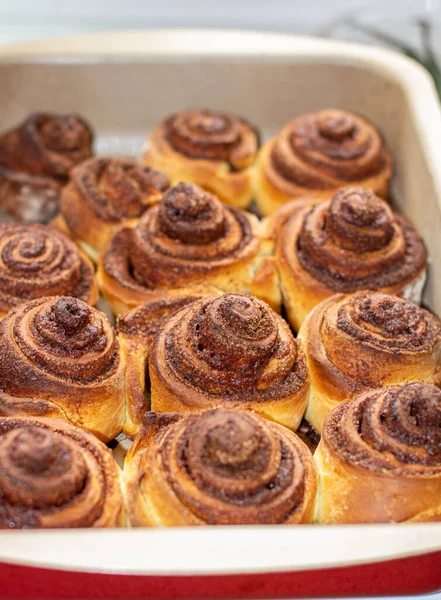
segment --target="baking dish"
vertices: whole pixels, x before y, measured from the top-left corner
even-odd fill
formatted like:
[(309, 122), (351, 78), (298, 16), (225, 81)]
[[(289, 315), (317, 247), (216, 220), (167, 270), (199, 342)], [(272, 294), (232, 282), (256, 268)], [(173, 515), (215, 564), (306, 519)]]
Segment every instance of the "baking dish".
[[(415, 63), (385, 50), (342, 43), (282, 35), (232, 31), (161, 30), (90, 36), (4, 47), (0, 53), (0, 129), (5, 129), (34, 110), (75, 111), (84, 115), (98, 131), (97, 152), (139, 155), (147, 131), (165, 114), (188, 107), (202, 106), (238, 112), (261, 126), (266, 137), (298, 113), (333, 106), (358, 112), (371, 120), (381, 129), (397, 161), (393, 195), (399, 208), (408, 215), (425, 240), (433, 262), (424, 301), (437, 315), (441, 314), (441, 222), (441, 113), (430, 77)], [(0, 597), (5, 598), (165, 598), (294, 597), (424, 593), (441, 588), (441, 524), (414, 525), (259, 527), (228, 527), (192, 529), (0, 532)]]

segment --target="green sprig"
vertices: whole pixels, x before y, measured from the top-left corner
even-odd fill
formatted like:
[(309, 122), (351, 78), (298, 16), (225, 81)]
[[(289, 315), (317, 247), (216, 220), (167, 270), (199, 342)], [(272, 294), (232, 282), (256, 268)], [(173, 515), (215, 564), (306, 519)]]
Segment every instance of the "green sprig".
[(433, 79), (441, 100), (441, 69), (432, 44), (432, 24), (426, 19), (420, 19), (415, 22), (419, 28), (422, 47), (422, 52), (418, 51), (398, 38), (382, 31), (373, 26), (365, 24), (353, 18), (347, 18), (346, 23), (354, 29), (399, 51), (418, 62), (428, 70)]

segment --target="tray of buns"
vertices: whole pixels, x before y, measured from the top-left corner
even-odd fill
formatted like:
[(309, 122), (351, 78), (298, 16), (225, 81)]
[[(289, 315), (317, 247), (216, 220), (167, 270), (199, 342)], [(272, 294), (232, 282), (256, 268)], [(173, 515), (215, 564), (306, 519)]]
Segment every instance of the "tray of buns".
[(441, 113), (430, 78), (416, 63), (385, 50), (293, 36), (225, 31), (160, 30), (87, 36), (5, 47), (0, 52), (0, 565), (2, 598), (251, 598), (407, 594), (439, 590), (441, 582)]

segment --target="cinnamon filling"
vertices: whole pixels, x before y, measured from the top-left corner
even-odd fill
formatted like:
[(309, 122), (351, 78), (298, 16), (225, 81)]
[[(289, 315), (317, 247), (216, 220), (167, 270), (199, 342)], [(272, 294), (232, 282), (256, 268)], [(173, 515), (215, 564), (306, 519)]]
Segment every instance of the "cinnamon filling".
[(216, 396), (237, 401), (251, 399), (259, 401), (291, 395), (307, 383), (306, 365), (303, 354), (299, 353), (295, 340), (282, 322), (267, 305), (253, 297), (239, 294), (225, 294), (217, 298), (203, 299), (180, 311), (176, 318), (169, 322), (164, 333), (165, 352), (167, 363), (176, 378), (208, 395)]
[(412, 279), (426, 267), (426, 253), (422, 240), (404, 218), (393, 214), (385, 202), (371, 193), (359, 188), (344, 188), (336, 193), (331, 200), (315, 206), (305, 215), (296, 244), (297, 257), (302, 267), (314, 277), (335, 291), (350, 292), (360, 289), (376, 289), (389, 286)]
[[(282, 523), (303, 506), (305, 469), (300, 454), (289, 433), (280, 431), (273, 425), (251, 414), (224, 410), (210, 410), (196, 415), (192, 415), (170, 427), (166, 432), (160, 448), (162, 462), (174, 491), (182, 503), (207, 523), (261, 522), (266, 523)], [(214, 505), (210, 499), (218, 501), (219, 505)]]
[(398, 350), (416, 350), (420, 352), (431, 352), (434, 346), (439, 343), (441, 332), (440, 326), (436, 318), (428, 312), (411, 302), (397, 297), (379, 293), (365, 292), (359, 292), (342, 304), (338, 311), (337, 328), (346, 333), (354, 340), (361, 341)]
[(131, 219), (140, 217), (148, 207), (156, 203), (169, 186), (169, 179), (161, 173), (128, 159), (112, 158), (93, 158), (76, 168), (71, 175), (73, 184), (86, 200), (100, 219), (110, 222), (118, 222), (125, 219)]
[(167, 192), (159, 204), (146, 212), (133, 230), (122, 230), (113, 237), (105, 253), (103, 262), (106, 272), (127, 287), (138, 290), (180, 287), (186, 282), (199, 283), (206, 282), (208, 274), (223, 266), (245, 260), (258, 253), (259, 241), (253, 229), (253, 222), (247, 213), (221, 204), (216, 197), (202, 190), (197, 185), (181, 183)]
[(379, 390), (363, 395), (351, 402), (340, 405), (327, 421), (323, 435), (327, 444), (347, 461), (361, 465), (372, 470), (383, 469), (418, 475), (430, 475), (441, 470), (441, 391), (435, 386), (422, 383), (412, 383), (399, 387)]
[(58, 377), (67, 378), (75, 383), (88, 385), (91, 381), (99, 381), (111, 375), (117, 368), (119, 361), (119, 350), (113, 329), (105, 316), (82, 301), (71, 297), (62, 297), (38, 300), (21, 306), (9, 314), (10, 331), (19, 349), (30, 361), (41, 369)]
[(0, 165), (12, 171), (21, 172), (36, 176), (46, 176), (54, 179), (59, 183), (65, 183), (69, 176), (70, 171), (74, 166), (90, 157), (92, 153), (92, 144), (93, 134), (87, 123), (78, 116), (70, 114), (66, 115), (59, 115), (47, 113), (34, 113), (16, 128), (0, 137)]
[(344, 249), (362, 252), (370, 252), (379, 250), (391, 242), (395, 232), (393, 226), (394, 216), (389, 206), (371, 192), (360, 188), (346, 188), (339, 191), (334, 195), (325, 218), (325, 227), (335, 245)]
[(165, 135), (169, 143), (175, 151), (193, 159), (220, 160), (229, 163), (231, 170), (237, 170), (249, 166), (254, 158), (258, 147), (258, 137), (256, 131), (246, 122), (233, 115), (207, 110), (190, 110), (173, 115), (166, 120), (164, 124)]
[(25, 300), (53, 295), (74, 295), (87, 299), (93, 282), (93, 270), (81, 257), (76, 246), (70, 239), (53, 229), (42, 225), (23, 225), (5, 224), (0, 226), (0, 303), (4, 303), (6, 307), (14, 306)]
[[(89, 446), (86, 438), (82, 439), (82, 433), (72, 436), (67, 433), (36, 421), (10, 418), (0, 420), (0, 526), (18, 528), (32, 528), (42, 526), (42, 521), (66, 510), (66, 526), (90, 526), (101, 516), (106, 490), (101, 465)], [(101, 489), (99, 495), (93, 488), (98, 485)]]
[(366, 179), (381, 172), (385, 165), (386, 159), (385, 151), (380, 137), (375, 128), (361, 118), (346, 111), (334, 110), (327, 110), (301, 116), (285, 127), (275, 140), (271, 154), (272, 167), (287, 180), (300, 186), (312, 189), (321, 189), (334, 188), (347, 182)]
[(37, 126), (43, 143), (46, 148), (51, 151), (63, 154), (68, 154), (77, 152), (81, 153), (86, 146), (90, 145), (90, 132), (81, 120), (72, 114), (65, 116), (44, 116), (40, 118)]
[(180, 183), (165, 194), (158, 213), (158, 226), (160, 231), (168, 237), (179, 241), (185, 244), (199, 244), (203, 245), (217, 240), (225, 234), (225, 211), (220, 201), (214, 196), (191, 184), (185, 183)]

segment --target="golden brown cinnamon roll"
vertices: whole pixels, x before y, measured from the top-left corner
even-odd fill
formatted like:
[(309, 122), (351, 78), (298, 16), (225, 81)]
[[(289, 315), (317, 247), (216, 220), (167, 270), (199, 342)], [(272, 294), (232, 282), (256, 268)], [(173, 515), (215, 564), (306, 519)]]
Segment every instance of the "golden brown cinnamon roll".
[(338, 294), (323, 302), (312, 311), (300, 330), (299, 337), (305, 350), (311, 379), (311, 389), (306, 416), (307, 420), (317, 431), (321, 431), (325, 417), (335, 406), (361, 392), (369, 389), (418, 381), (432, 381), (441, 363), (441, 324), (431, 313), (410, 302), (394, 296), (366, 291), (347, 296)]
[(262, 238), (259, 223), (255, 216), (236, 208), (223, 205), (217, 198), (193, 184), (180, 183), (165, 193), (158, 205), (148, 209), (134, 228), (122, 228), (109, 240), (100, 257), (98, 269), (98, 279), (101, 290), (117, 314), (151, 300), (161, 298), (161, 292), (210, 284), (223, 291), (250, 293), (266, 301), (276, 310), (280, 310), (280, 292), (273, 255), (273, 242)]
[(19, 220), (27, 222), (48, 222), (58, 210), (59, 195), (62, 187), (67, 181), (71, 168), (91, 156), (93, 136), (90, 126), (78, 115), (59, 115), (47, 113), (34, 113), (18, 126), (0, 136), (0, 208)]
[(390, 178), (392, 174), (392, 160), (376, 128), (360, 117), (349, 112), (340, 110), (324, 110), (319, 112), (303, 114), (285, 126), (280, 133), (262, 147), (258, 159), (256, 173), (256, 201), (261, 214), (269, 215), (290, 200), (298, 198), (308, 198), (312, 202), (322, 201), (342, 186), (353, 184), (370, 190), (382, 197), (387, 198)]
[(309, 380), (303, 351), (292, 335), (287, 323), (264, 303), (254, 297), (237, 294), (225, 294), (219, 297), (203, 298), (182, 309), (169, 318), (154, 340), (149, 357), (149, 366), (152, 410), (159, 412), (188, 412), (216, 406), (251, 408), (263, 416), (294, 430), (298, 427), (306, 407), (309, 390)]
[(281, 426), (265, 420), (250, 412), (235, 410), (216, 409), (185, 416), (177, 414), (147, 414), (144, 425), (126, 457), (125, 467), (129, 518), (133, 526), (161, 526), (311, 523), (316, 487), (316, 473), (311, 453), (295, 434)]
[(405, 218), (392, 212), (385, 202), (370, 192), (359, 188), (342, 188), (328, 200), (312, 207), (304, 204), (301, 208), (294, 202), (284, 208), (270, 219), (270, 233), (276, 240), (275, 256), (278, 265), (284, 301), (291, 324), (297, 330), (314, 306), (337, 292), (349, 293), (365, 289), (379, 290), (420, 303), (427, 270), (427, 257), (423, 241)]
[(377, 390), (362, 394), (352, 401), (340, 405), (329, 414), (325, 422), (321, 441), (315, 454), (315, 458), (320, 474), (320, 492), (317, 515), (319, 523), (365, 523), (441, 521), (441, 391), (431, 384), (413, 383), (400, 387)]
[(0, 418), (0, 528), (11, 529), (102, 527), (117, 527), (123, 525), (124, 513), (119, 469), (108, 448), (92, 435), (64, 421), (56, 419), (14, 418)]
[[(207, 294), (196, 289), (165, 295), (159, 299), (153, 300), (125, 313), (118, 318), (118, 329), (121, 352), (126, 357), (125, 385), (126, 405), (126, 419), (123, 430), (127, 435), (132, 436), (140, 429), (144, 414), (150, 407), (150, 385), (148, 373), (148, 355), (155, 336), (170, 316), (182, 308), (205, 296), (220, 294), (216, 289), (207, 288)], [(1, 413), (1, 395), (0, 397), (0, 415)]]
[(218, 195), (223, 202), (241, 208), (246, 208), (252, 199), (252, 168), (259, 145), (259, 137), (256, 129), (244, 120), (234, 115), (208, 110), (189, 110), (167, 117), (154, 129), (150, 137), (150, 145), (143, 157), (144, 163), (167, 174), (174, 185), (182, 181), (193, 182)]
[(89, 259), (81, 254), (75, 244), (64, 235), (45, 225), (33, 224), (24, 225), (16, 224), (0, 224), (0, 316), (4, 316), (12, 307), (32, 299), (53, 295), (71, 295), (94, 305), (98, 299), (98, 292), (94, 276), (94, 268)]
[(79, 242), (93, 259), (97, 260), (99, 252), (109, 235), (122, 225), (132, 226), (136, 223), (148, 207), (156, 203), (169, 186), (169, 179), (163, 174), (125, 158), (92, 158), (82, 163), (72, 170), (69, 184), (64, 188), (61, 197), (60, 210), (61, 214), (57, 221), (61, 228), (65, 226), (74, 239)]
[[(19, 305), (0, 321), (0, 390), (16, 398), (32, 398), (31, 402), (42, 400), (48, 401), (58, 406), (68, 420), (90, 431), (106, 442), (111, 440), (121, 431), (124, 418), (124, 359), (121, 355), (115, 333), (104, 314), (89, 306), (81, 300), (70, 297), (52, 297), (33, 300)], [(20, 403), (15, 403), (15, 415), (21, 415)]]

